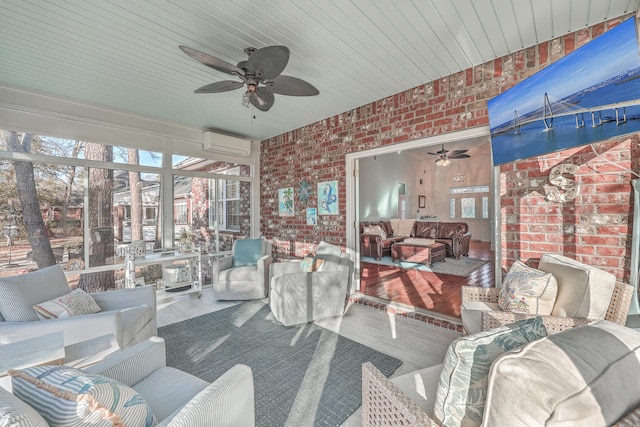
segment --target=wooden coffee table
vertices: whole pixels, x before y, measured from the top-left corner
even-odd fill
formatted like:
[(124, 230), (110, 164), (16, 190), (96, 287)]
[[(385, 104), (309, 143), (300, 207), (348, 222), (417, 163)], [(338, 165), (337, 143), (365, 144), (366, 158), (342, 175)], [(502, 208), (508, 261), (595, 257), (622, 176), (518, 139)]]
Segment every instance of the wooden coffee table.
[(391, 250), (393, 261), (401, 260), (416, 263), (422, 263), (432, 268), (434, 262), (440, 261), (445, 262), (446, 256), (446, 245), (439, 243), (430, 243), (422, 245), (400, 242), (392, 245)]

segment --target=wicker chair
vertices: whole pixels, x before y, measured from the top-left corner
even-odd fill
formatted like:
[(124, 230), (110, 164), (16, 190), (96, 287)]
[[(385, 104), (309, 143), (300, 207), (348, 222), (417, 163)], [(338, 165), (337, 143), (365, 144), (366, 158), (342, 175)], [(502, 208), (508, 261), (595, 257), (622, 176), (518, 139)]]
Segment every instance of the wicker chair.
[[(621, 325), (625, 325), (634, 289), (629, 285), (617, 281), (608, 308), (606, 315), (604, 319)], [(486, 330), (517, 321), (526, 318), (535, 317), (535, 315), (515, 313), (504, 311), (486, 311), (482, 313), (482, 330)], [(561, 317), (548, 315), (550, 316), (541, 316), (546, 327), (549, 333), (556, 333), (577, 326), (589, 323), (596, 319)], [(469, 286), (462, 286), (462, 304), (468, 301), (479, 301), (497, 303), (500, 290), (499, 288), (485, 288)]]

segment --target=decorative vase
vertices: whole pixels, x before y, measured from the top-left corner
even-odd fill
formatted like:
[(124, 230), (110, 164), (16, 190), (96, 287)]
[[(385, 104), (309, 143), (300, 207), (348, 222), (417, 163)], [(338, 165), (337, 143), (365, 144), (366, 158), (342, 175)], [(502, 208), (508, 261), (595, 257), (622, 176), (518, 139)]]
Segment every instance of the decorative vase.
[(130, 245), (129, 246), (129, 253), (135, 257), (135, 258), (142, 257), (146, 255), (146, 246), (145, 242), (140, 240), (141, 241), (132, 241)]

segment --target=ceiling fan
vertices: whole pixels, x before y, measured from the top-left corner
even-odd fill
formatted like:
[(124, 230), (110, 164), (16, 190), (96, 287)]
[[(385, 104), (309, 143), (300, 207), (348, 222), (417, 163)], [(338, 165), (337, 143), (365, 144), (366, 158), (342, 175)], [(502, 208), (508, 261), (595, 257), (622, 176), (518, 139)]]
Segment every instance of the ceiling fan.
[(427, 152), (431, 155), (437, 157), (436, 162), (437, 166), (446, 166), (450, 164), (450, 159), (457, 159), (470, 158), (469, 154), (464, 154), (468, 151), (467, 149), (457, 150), (447, 150), (444, 148), (444, 144), (442, 144), (442, 148), (436, 152)]
[(246, 90), (242, 99), (242, 105), (247, 107), (251, 104), (262, 111), (268, 111), (273, 105), (275, 101), (275, 94), (294, 96), (311, 96), (318, 95), (319, 91), (311, 84), (298, 78), (281, 74), (287, 65), (291, 51), (286, 46), (269, 46), (258, 49), (251, 47), (244, 49), (249, 59), (240, 62), (235, 66), (225, 61), (194, 49), (184, 46), (179, 46), (182, 51), (197, 61), (214, 69), (237, 77), (239, 81), (226, 80), (209, 84), (195, 90), (195, 93), (216, 93), (230, 91), (245, 86)]

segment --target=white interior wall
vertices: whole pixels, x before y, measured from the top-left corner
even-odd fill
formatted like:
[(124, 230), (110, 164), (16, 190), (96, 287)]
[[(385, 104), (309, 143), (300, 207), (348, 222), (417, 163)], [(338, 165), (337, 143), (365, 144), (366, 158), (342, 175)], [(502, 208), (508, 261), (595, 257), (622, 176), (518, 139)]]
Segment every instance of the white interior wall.
[(398, 183), (406, 183), (407, 218), (414, 218), (418, 206), (416, 169), (414, 163), (410, 157), (396, 153), (390, 153), (362, 159), (360, 165), (359, 179), (360, 183), (359, 216), (362, 221), (390, 218), (398, 218)]

